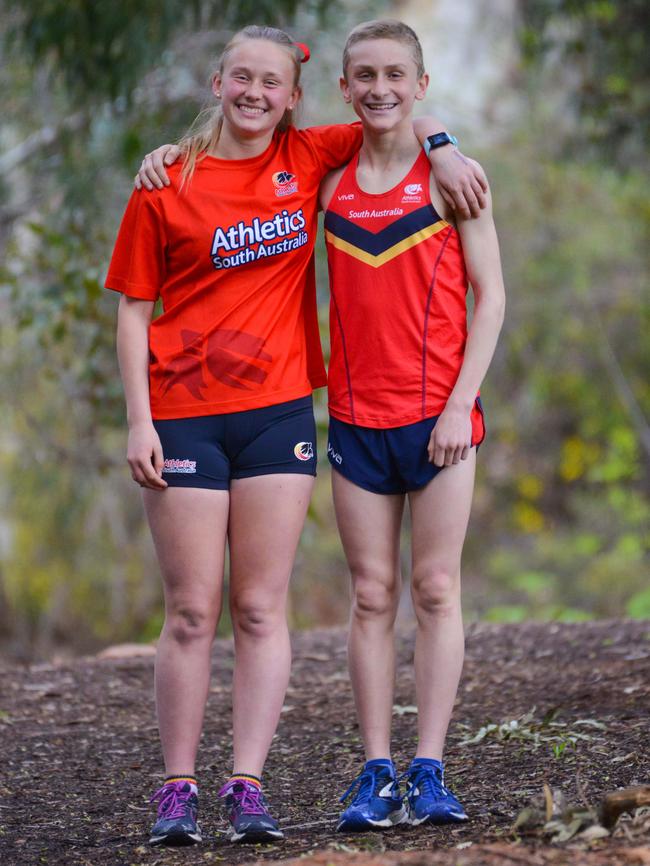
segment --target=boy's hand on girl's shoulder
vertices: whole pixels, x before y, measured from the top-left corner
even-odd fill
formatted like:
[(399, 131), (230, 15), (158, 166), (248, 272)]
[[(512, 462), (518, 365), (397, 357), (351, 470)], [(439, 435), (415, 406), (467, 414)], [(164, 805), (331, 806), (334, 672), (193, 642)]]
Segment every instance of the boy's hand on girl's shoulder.
[(432, 161), (433, 173), (441, 194), (452, 210), (465, 219), (476, 218), (487, 204), (488, 180), (479, 162), (467, 157), (454, 147), (447, 146), (438, 148)]
[(170, 182), (165, 167), (171, 165), (179, 158), (181, 151), (177, 145), (169, 144), (164, 144), (145, 156), (137, 173), (134, 180), (135, 187), (139, 190), (143, 188), (151, 192), (154, 188), (161, 189), (165, 186), (169, 186)]
[(439, 417), (431, 434), (427, 449), (430, 462), (439, 467), (449, 466), (467, 458), (471, 446), (472, 434), (471, 413), (466, 411), (448, 406)]

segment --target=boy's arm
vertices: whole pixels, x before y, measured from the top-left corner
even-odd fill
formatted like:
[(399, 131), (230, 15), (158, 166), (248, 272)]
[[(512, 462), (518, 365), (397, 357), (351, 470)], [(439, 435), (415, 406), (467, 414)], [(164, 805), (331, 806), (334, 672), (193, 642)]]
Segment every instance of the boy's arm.
[[(486, 205), (487, 179), (479, 163), (466, 157), (451, 143), (431, 150), (429, 156), (435, 181), (444, 199), (455, 212), (464, 218), (477, 217)], [(150, 190), (169, 185), (169, 179), (165, 168), (177, 160), (181, 153), (177, 145), (165, 144), (146, 155), (135, 178), (135, 187)], [(434, 117), (414, 118), (413, 126), (416, 136), (422, 145), (433, 134), (446, 131), (443, 125)]]
[(491, 197), (488, 190), (486, 206), (477, 219), (457, 220), (468, 277), (474, 293), (474, 312), (466, 343), (464, 358), (458, 378), (445, 407), (432, 432), (428, 448), (430, 460), (437, 466), (447, 466), (466, 458), (471, 444), (471, 413), (478, 391), (492, 359), (503, 320), (505, 308), (505, 294), (497, 236), (492, 215)]
[(181, 149), (175, 144), (163, 144), (150, 153), (146, 154), (134, 179), (134, 184), (137, 189), (145, 188), (148, 192), (155, 188), (160, 189), (171, 184), (165, 167), (174, 163), (180, 157)]
[(143, 487), (159, 490), (167, 487), (167, 483), (162, 479), (163, 455), (160, 440), (152, 422), (149, 399), (148, 358), (148, 332), (153, 312), (154, 302), (121, 295), (118, 311), (117, 348), (119, 364), (127, 404), (128, 439), (127, 458), (133, 479)]
[[(436, 183), (444, 199), (454, 212), (466, 219), (479, 216), (482, 209), (486, 207), (488, 186), (486, 175), (479, 163), (464, 156), (453, 143), (429, 150), (429, 158)], [(433, 116), (414, 118), (413, 128), (417, 138), (423, 146), (428, 137), (441, 132), (448, 132), (442, 124)]]

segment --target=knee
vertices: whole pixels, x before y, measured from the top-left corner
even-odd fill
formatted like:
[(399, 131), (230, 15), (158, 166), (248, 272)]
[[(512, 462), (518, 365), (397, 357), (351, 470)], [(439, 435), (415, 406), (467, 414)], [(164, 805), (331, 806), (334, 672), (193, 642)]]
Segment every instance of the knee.
[(273, 634), (278, 625), (285, 622), (285, 609), (284, 600), (280, 603), (267, 598), (263, 598), (254, 593), (244, 593), (231, 599), (231, 615), (233, 627), (236, 632), (256, 638), (264, 638)]
[(448, 569), (436, 566), (414, 568), (412, 579), (412, 597), (416, 614), (423, 616), (442, 618), (447, 618), (459, 611), (460, 601), (460, 575)]
[(174, 642), (181, 645), (186, 645), (201, 642), (211, 643), (215, 633), (217, 616), (211, 611), (198, 605), (185, 604), (172, 607), (166, 614), (164, 629)]
[(380, 575), (367, 570), (362, 572), (353, 573), (353, 614), (357, 619), (364, 620), (379, 618), (394, 618), (396, 614), (399, 598), (400, 585), (399, 580), (395, 580), (393, 575)]

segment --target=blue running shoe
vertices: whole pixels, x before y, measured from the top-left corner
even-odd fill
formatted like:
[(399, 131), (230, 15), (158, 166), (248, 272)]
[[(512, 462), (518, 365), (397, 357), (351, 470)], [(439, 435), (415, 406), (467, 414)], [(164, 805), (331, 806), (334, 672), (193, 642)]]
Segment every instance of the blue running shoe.
[(263, 794), (259, 785), (241, 778), (233, 778), (221, 788), (218, 795), (225, 798), (225, 805), (230, 809), (229, 818), (232, 828), (230, 839), (234, 842), (250, 843), (271, 842), (283, 839), (284, 835), (280, 829), (277, 821), (269, 814)]
[(351, 803), (340, 816), (337, 831), (352, 833), (381, 830), (403, 822), (407, 815), (402, 798), (394, 767), (391, 761), (377, 759), (366, 762), (362, 772), (354, 781), (339, 800), (344, 803), (350, 796), (354, 795)]
[(152, 829), (149, 841), (150, 845), (186, 846), (203, 841), (197, 821), (198, 809), (198, 794), (196, 786), (185, 780), (168, 781), (152, 796), (150, 803), (157, 802), (158, 806), (158, 817)]
[(414, 758), (406, 774), (408, 787), (405, 799), (408, 805), (408, 813), (407, 822), (413, 826), (425, 823), (440, 824), (465, 822), (468, 818), (464, 809), (456, 797), (444, 784), (444, 766), (439, 760), (423, 758)]

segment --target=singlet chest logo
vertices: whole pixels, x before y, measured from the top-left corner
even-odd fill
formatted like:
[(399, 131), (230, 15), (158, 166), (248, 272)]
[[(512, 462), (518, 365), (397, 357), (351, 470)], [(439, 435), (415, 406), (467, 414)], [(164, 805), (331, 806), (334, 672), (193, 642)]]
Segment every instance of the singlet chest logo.
[(403, 191), (402, 203), (409, 202), (418, 203), (422, 201), (422, 197), (423, 191), (421, 183), (411, 183), (405, 185)]
[(275, 188), (275, 196), (282, 197), (292, 194), (298, 191), (298, 181), (295, 175), (286, 170), (276, 172), (272, 176), (272, 181)]
[(285, 208), (271, 219), (265, 220), (255, 217), (249, 222), (240, 221), (225, 228), (219, 226), (215, 229), (210, 253), (213, 266), (218, 270), (241, 266), (267, 257), (286, 253), (298, 249), (308, 243), (308, 232), (304, 230), (306, 225), (303, 208), (291, 212)]

